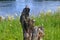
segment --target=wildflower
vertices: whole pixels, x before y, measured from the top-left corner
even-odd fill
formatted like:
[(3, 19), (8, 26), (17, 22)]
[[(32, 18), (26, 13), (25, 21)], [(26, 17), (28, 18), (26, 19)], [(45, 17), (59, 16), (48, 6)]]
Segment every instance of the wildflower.
[(5, 18), (3, 15), (2, 17), (3, 21)]
[(10, 20), (10, 21), (14, 19), (14, 16), (8, 16), (8, 20)]
[(51, 13), (53, 11), (49, 10), (48, 9), (47, 13)]
[(48, 10), (46, 13), (47, 16), (51, 16), (52, 12), (51, 10)]
[(12, 26), (12, 24), (9, 25)]
[(11, 16), (11, 19), (14, 19), (14, 16)]
[(35, 22), (35, 18), (33, 21)]
[(8, 16), (8, 20), (11, 20), (11, 18), (12, 17)]

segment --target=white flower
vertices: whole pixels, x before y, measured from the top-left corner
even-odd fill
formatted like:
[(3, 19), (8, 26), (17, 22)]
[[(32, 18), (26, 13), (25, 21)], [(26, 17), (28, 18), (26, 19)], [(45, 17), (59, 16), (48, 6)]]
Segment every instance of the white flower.
[(3, 21), (5, 18), (3, 15), (2, 17)]
[(40, 38), (40, 40), (43, 40), (43, 38)]
[(0, 21), (4, 20), (5, 18), (6, 17), (0, 16)]
[(51, 13), (53, 11), (49, 10), (48, 9), (47, 13)]
[(8, 16), (8, 20), (10, 20), (10, 21), (14, 19), (14, 16)]
[(14, 19), (14, 16), (11, 16), (12, 19)]
[(33, 21), (35, 22), (35, 18)]

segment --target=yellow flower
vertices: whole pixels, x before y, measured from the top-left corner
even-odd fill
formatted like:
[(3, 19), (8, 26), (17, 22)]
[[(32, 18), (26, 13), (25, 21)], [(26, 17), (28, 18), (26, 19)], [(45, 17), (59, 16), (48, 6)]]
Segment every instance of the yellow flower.
[(9, 25), (12, 26), (12, 24)]
[(49, 10), (48, 9), (47, 13), (51, 13), (53, 11)]
[(14, 19), (14, 16), (8, 16), (8, 20), (10, 21)]
[(48, 10), (46, 13), (47, 16), (51, 16), (52, 12), (51, 10)]

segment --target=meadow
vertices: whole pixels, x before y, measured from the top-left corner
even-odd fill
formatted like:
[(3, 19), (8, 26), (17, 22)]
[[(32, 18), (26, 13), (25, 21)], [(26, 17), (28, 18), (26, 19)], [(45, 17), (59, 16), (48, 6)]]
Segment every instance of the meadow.
[[(55, 13), (49, 12), (45, 12), (47, 13), (42, 12), (36, 17), (32, 16), (31, 18), (35, 20), (35, 24), (33, 25), (38, 26), (39, 26), (43, 24), (44, 28), (45, 35), (43, 39), (44, 40), (60, 40), (60, 12), (53, 12)], [(11, 20), (7, 19), (6, 21), (6, 19), (2, 20), (0, 20), (0, 40), (23, 40), (23, 34), (21, 25), (18, 17), (12, 20), (11, 18)]]

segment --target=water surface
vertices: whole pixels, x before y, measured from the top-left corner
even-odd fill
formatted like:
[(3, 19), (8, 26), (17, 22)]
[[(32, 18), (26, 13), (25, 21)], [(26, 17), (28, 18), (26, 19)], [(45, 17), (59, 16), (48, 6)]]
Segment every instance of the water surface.
[(12, 1), (8, 2), (9, 1), (3, 2), (1, 0), (0, 5), (0, 16), (3, 15), (3, 16), (10, 15), (14, 15), (16, 12), (19, 16), (20, 15), (23, 9), (26, 5), (29, 5), (30, 9), (31, 9), (30, 12), (31, 15), (38, 15), (40, 13), (38, 12), (44, 11), (51, 10), (53, 11), (51, 12), (56, 11), (57, 7), (60, 6), (60, 1), (40, 1), (42, 2), (38, 1), (26, 0), (15, 0), (17, 1), (14, 1), (10, 2)]

